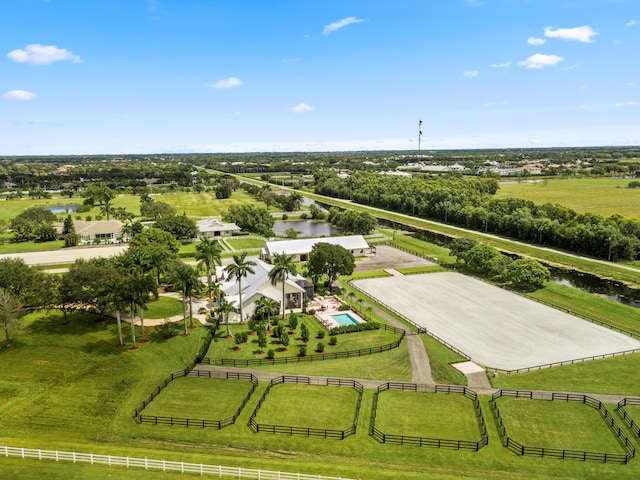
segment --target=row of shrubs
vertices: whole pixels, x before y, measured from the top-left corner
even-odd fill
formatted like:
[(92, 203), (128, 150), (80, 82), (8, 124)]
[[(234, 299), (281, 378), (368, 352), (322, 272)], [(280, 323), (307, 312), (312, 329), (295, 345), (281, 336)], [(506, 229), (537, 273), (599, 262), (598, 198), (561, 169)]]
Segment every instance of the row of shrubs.
[(354, 333), (372, 330), (380, 329), (380, 324), (375, 322), (365, 322), (351, 325), (341, 326), (335, 327), (329, 330), (329, 335), (335, 335), (349, 333)]

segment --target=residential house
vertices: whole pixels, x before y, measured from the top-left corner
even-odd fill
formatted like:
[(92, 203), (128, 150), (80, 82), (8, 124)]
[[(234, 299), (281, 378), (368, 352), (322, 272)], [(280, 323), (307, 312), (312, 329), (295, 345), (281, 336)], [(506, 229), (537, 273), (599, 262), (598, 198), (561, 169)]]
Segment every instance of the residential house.
[(209, 217), (204, 219), (203, 219), (196, 222), (200, 237), (212, 237), (231, 236), (233, 233), (242, 229), (234, 223), (225, 223), (214, 217)]
[[(253, 268), (254, 272), (241, 279), (243, 312), (246, 321), (254, 315), (256, 308), (256, 304), (263, 296), (272, 299), (281, 304), (282, 300), (282, 282), (272, 284), (269, 278), (269, 272), (275, 267), (259, 259), (251, 258), (256, 264)], [(290, 276), (285, 282), (285, 311), (301, 312), (305, 298), (310, 299), (314, 296), (313, 285), (300, 275)], [(225, 294), (225, 299), (230, 302), (239, 309), (239, 293), (238, 283), (235, 278), (228, 278), (223, 267), (216, 267), (216, 277), (221, 283), (220, 288)], [(230, 322), (240, 322), (239, 314), (230, 313)]]
[(122, 241), (122, 222), (118, 220), (111, 220), (89, 221), (76, 220), (73, 222), (76, 234), (80, 237), (80, 243), (114, 243)]

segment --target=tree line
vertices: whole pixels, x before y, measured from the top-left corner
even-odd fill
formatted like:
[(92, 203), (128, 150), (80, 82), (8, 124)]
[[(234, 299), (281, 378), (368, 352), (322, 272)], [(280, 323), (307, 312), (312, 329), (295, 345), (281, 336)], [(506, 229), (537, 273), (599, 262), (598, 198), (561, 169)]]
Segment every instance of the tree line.
[(333, 197), (352, 200), (356, 202), (427, 219), (434, 219), (471, 229), (494, 233), (530, 243), (554, 247), (586, 255), (613, 260), (634, 260), (640, 258), (640, 221), (616, 215), (608, 217), (590, 213), (579, 213), (562, 205), (547, 203), (539, 205), (531, 201), (515, 198), (496, 198), (498, 184), (496, 178), (482, 177), (463, 178), (458, 176), (436, 177), (403, 177), (373, 174), (368, 172), (354, 172), (346, 178), (341, 178), (333, 171), (316, 172), (316, 193)]

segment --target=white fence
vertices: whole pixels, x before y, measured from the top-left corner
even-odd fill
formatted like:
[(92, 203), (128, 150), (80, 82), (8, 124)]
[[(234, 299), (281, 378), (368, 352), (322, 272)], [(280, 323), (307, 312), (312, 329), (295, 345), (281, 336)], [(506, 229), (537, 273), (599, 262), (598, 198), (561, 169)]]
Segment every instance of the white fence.
[(132, 468), (139, 468), (205, 475), (229, 476), (240, 479), (277, 480), (353, 480), (343, 477), (334, 477), (318, 475), (250, 469), (238, 467), (232, 467), (218, 466), (142, 458), (135, 458), (106, 455), (23, 448), (0, 446), (0, 455), (24, 458), (30, 458), (42, 460), (69, 461), (75, 463), (85, 463)]

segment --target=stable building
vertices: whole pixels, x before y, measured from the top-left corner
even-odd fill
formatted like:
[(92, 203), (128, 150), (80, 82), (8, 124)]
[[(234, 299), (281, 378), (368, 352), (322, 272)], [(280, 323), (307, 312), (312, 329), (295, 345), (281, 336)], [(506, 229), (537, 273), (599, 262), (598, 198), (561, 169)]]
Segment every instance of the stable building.
[(310, 252), (315, 244), (320, 243), (327, 243), (341, 246), (352, 253), (355, 257), (375, 254), (375, 246), (369, 246), (362, 235), (352, 235), (350, 236), (341, 236), (303, 239), (275, 241), (266, 242), (261, 252), (261, 258), (266, 261), (272, 261), (275, 254), (283, 254), (295, 256), (295, 261), (308, 261)]

